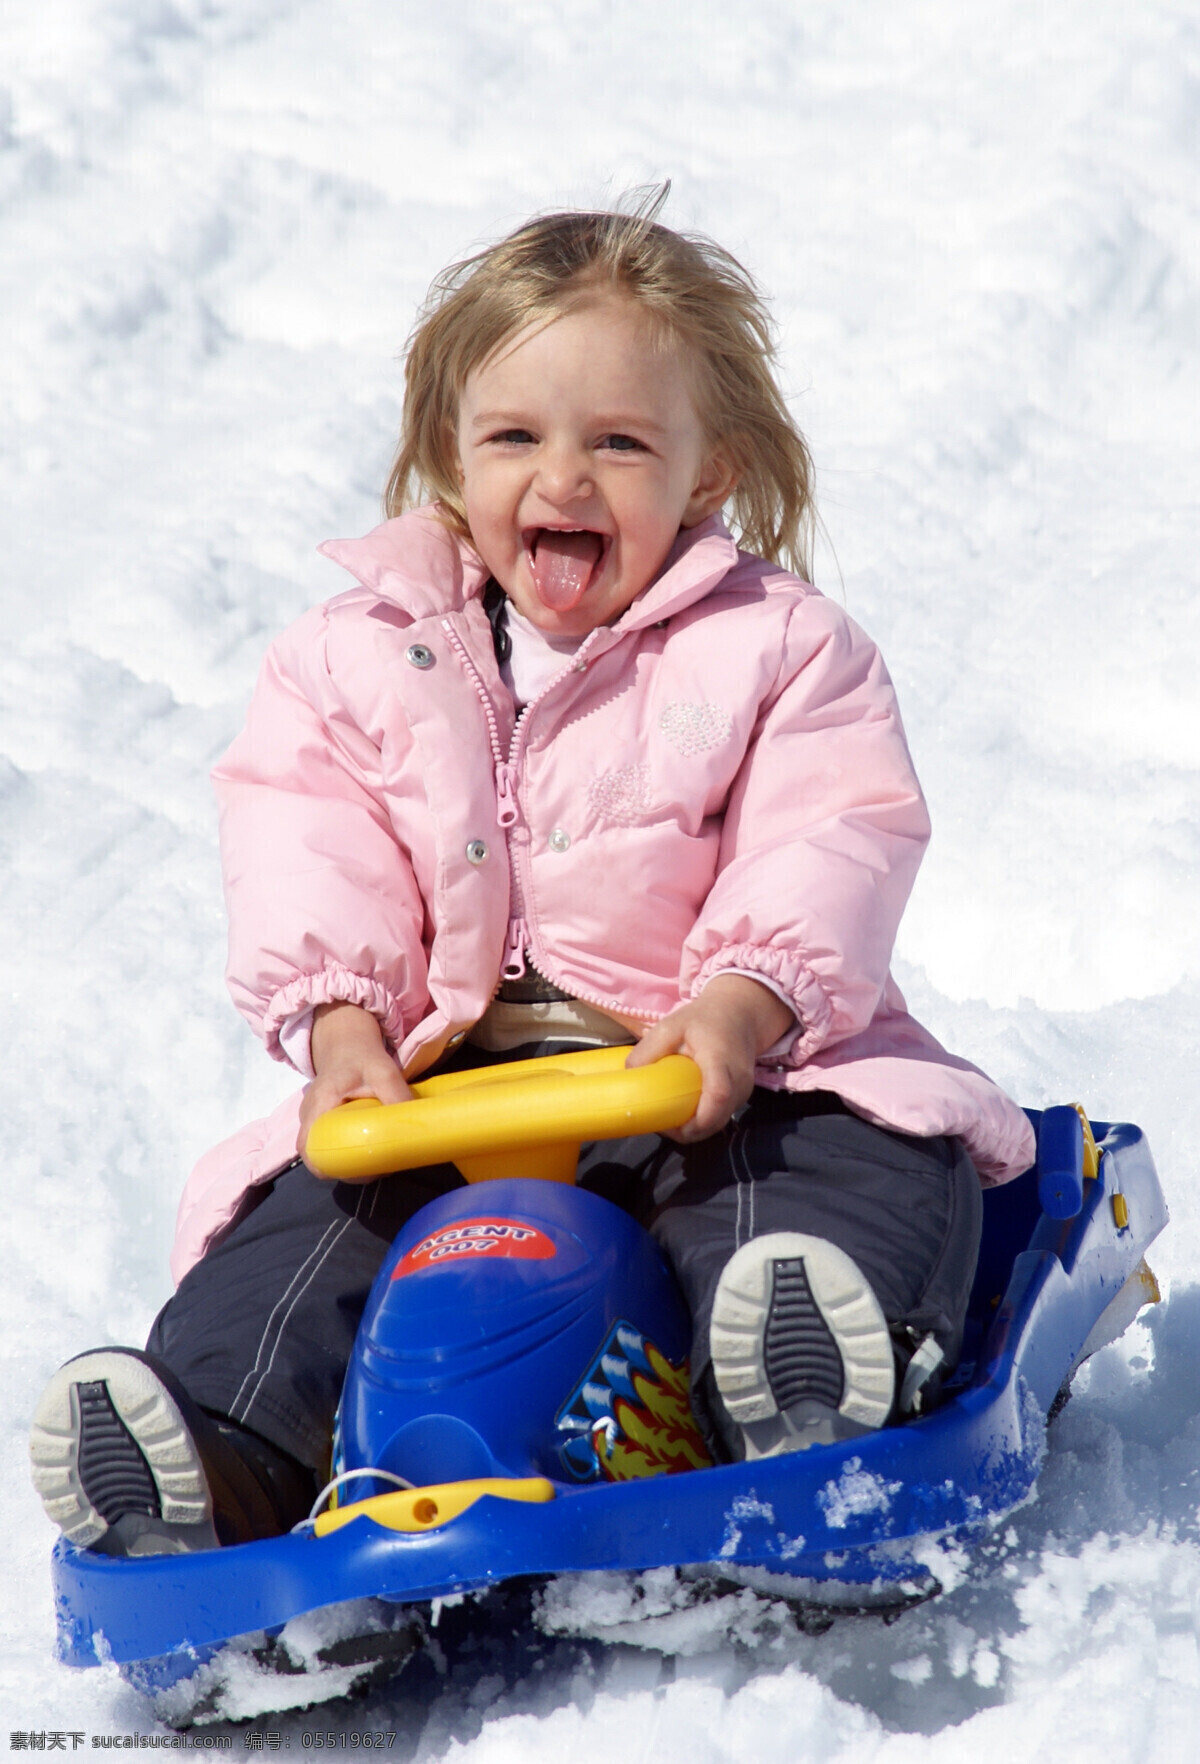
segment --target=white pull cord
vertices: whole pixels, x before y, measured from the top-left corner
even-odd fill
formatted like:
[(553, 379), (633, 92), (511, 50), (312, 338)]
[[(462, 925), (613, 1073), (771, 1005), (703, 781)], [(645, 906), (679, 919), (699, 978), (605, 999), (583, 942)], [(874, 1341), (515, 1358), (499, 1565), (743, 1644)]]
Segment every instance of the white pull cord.
[(343, 1485), (355, 1479), (371, 1478), (388, 1482), (401, 1489), (412, 1490), (416, 1485), (400, 1476), (375, 1468), (361, 1468), (344, 1471), (328, 1482), (320, 1492), (307, 1518), (292, 1529), (298, 1531), (312, 1525), (320, 1513), (328, 1498)]

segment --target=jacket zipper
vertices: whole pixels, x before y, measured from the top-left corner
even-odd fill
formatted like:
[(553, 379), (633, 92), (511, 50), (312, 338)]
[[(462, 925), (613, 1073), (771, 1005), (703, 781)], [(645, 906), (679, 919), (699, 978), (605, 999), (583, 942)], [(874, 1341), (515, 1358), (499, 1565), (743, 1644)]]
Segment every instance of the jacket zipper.
[(493, 762), (498, 805), (498, 823), (506, 830), (517, 819), (517, 808), (515, 796), (515, 772), (504, 756), (494, 707), (471, 656), (449, 619), (444, 617), (440, 622), (471, 681), (484, 710)]
[[(569, 662), (548, 682), (536, 699), (527, 704), (516, 719), (507, 757), (503, 753), (494, 706), (467, 647), (447, 617), (440, 621), (484, 708), (493, 763), (498, 806), (498, 823), (506, 832), (518, 818), (516, 783), (519, 772), (519, 751), (523, 743), (524, 729), (531, 709), (577, 667), (580, 656), (595, 634), (590, 632)], [(520, 977), (525, 971), (530, 950), (531, 937), (524, 907), (525, 893), (516, 854), (506, 836), (506, 846), (510, 870), (510, 918), (500, 978), (493, 993), (494, 998), (503, 979)], [(574, 991), (571, 995), (608, 1013), (620, 1009), (618, 1002), (593, 993)], [(644, 1021), (658, 1021), (661, 1013), (645, 1013)]]
[(495, 997), (504, 978), (516, 978), (524, 972), (528, 930), (523, 909), (523, 895), (515, 856), (507, 833), (518, 817), (516, 790), (516, 768), (511, 759), (517, 738), (515, 728), (508, 758), (504, 756), (494, 705), (468, 649), (448, 618), (442, 618), (441, 624), (474, 688), (484, 710), (493, 764), (498, 824), (505, 832), (510, 875), (510, 909), (508, 930), (500, 977), (493, 991)]
[(512, 978), (519, 978), (526, 972), (526, 952), (529, 936), (527, 923), (523, 917), (510, 918), (507, 942), (501, 970), (501, 980)]

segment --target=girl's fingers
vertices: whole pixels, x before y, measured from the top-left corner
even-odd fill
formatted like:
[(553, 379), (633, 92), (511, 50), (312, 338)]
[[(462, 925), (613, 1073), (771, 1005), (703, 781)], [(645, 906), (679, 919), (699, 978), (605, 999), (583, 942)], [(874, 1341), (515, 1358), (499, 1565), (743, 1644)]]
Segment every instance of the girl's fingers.
[(412, 1092), (391, 1060), (386, 1058), (362, 1070), (347, 1068), (322, 1073), (306, 1088), (301, 1104), (298, 1150), (302, 1156), (309, 1129), (321, 1115), (347, 1101), (372, 1097), (386, 1104), (406, 1102), (412, 1099)]
[(647, 1030), (631, 1051), (626, 1061), (626, 1068), (639, 1068), (653, 1063), (667, 1054), (683, 1050), (684, 1037), (681, 1029), (669, 1017)]
[(680, 1051), (693, 1059), (700, 1069), (702, 1085), (700, 1100), (690, 1121), (666, 1135), (681, 1144), (689, 1144), (703, 1139), (720, 1130), (753, 1089), (753, 1049), (705, 1011), (694, 1005), (685, 1006), (648, 1030), (625, 1061), (628, 1068), (646, 1066), (668, 1054)]
[(675, 1135), (681, 1143), (690, 1143), (708, 1137), (725, 1126), (737, 1108), (749, 1097), (753, 1084), (753, 1067), (744, 1073), (721, 1056), (708, 1062), (693, 1053), (701, 1070), (702, 1092), (694, 1115)]

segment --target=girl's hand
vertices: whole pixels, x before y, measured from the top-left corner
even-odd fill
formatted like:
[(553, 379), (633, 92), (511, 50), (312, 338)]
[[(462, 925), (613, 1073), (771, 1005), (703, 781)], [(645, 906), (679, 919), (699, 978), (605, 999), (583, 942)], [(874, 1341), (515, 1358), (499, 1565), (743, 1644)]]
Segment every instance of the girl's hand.
[(794, 1014), (771, 989), (743, 975), (718, 975), (705, 986), (698, 998), (682, 1006), (645, 1032), (625, 1065), (640, 1068), (676, 1051), (690, 1056), (701, 1069), (702, 1095), (692, 1119), (667, 1135), (683, 1145), (701, 1140), (720, 1130), (752, 1093), (756, 1058), (780, 1039), (795, 1022)]
[(301, 1105), (297, 1149), (302, 1157), (310, 1128), (319, 1116), (343, 1102), (356, 1098), (373, 1097), (386, 1104), (411, 1100), (413, 1094), (386, 1048), (379, 1022), (369, 1011), (349, 1003), (322, 1004), (315, 1008), (311, 1037), (311, 1056), (316, 1076), (306, 1089)]

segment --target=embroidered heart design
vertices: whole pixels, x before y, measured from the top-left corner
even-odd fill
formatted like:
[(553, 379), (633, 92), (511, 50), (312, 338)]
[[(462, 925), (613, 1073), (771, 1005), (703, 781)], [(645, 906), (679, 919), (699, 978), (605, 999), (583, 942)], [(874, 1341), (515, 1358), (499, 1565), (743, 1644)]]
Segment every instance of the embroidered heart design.
[(731, 718), (721, 707), (708, 702), (696, 703), (676, 702), (666, 706), (659, 717), (659, 728), (666, 739), (676, 750), (685, 755), (699, 754), (712, 748), (728, 738), (732, 730)]
[(588, 789), (589, 798), (595, 810), (609, 819), (628, 824), (643, 818), (649, 807), (649, 770), (645, 764), (635, 764), (599, 775), (590, 782)]

